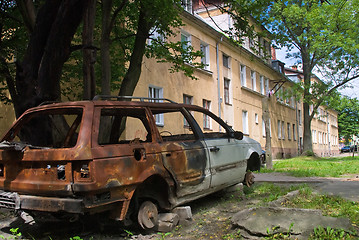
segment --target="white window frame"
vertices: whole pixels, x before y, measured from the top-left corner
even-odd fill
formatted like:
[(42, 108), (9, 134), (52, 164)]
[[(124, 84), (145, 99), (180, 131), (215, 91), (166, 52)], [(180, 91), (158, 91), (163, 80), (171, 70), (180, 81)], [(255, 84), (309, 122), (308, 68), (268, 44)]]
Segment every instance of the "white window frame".
[(278, 135), (278, 139), (279, 139), (283, 138), (281, 137), (282, 133), (281, 122), (280, 120), (277, 121)]
[[(229, 56), (225, 54), (223, 54), (222, 57), (222, 62), (224, 67), (230, 69), (231, 67), (231, 60), (230, 56)], [(227, 59), (227, 61), (224, 60)]]
[(291, 140), (292, 139), (291, 134), (291, 124), (289, 123), (287, 123), (287, 128), (288, 140)]
[(283, 120), (282, 123), (282, 140), (285, 140), (285, 124)]
[[(181, 33), (181, 41), (183, 48), (187, 50), (189, 46), (190, 47), (192, 45), (191, 42), (191, 34), (188, 33), (182, 30)], [(183, 40), (183, 37), (187, 38), (185, 39), (187, 40)]]
[[(232, 83), (231, 79), (227, 78), (224, 78), (223, 85), (224, 83), (223, 88), (224, 86), (223, 90), (224, 100), (225, 104), (226, 104), (230, 105), (232, 102)], [(226, 86), (226, 81), (228, 84), (228, 89)]]
[(181, 0), (181, 5), (184, 9), (185, 10), (188, 12), (192, 13), (192, 0)]
[(251, 70), (251, 75), (252, 89), (254, 91), (256, 91), (256, 72), (253, 70)]
[(270, 90), (269, 87), (269, 80), (267, 77), (265, 80), (265, 92), (268, 94)]
[[(188, 104), (192, 105), (193, 103), (193, 96), (187, 94), (183, 94), (183, 102), (184, 104)], [(184, 120), (184, 126), (186, 127), (190, 127), (189, 123), (187, 121), (185, 117)], [(188, 100), (190, 101), (187, 101)]]
[(264, 76), (260, 75), (260, 90), (262, 95), (265, 95), (265, 88), (264, 83), (265, 85), (264, 80)]
[(293, 134), (293, 140), (296, 141), (297, 140), (296, 137), (296, 129), (295, 124), (292, 124)]
[(248, 111), (243, 110), (242, 113), (242, 120), (243, 134), (245, 134), (249, 135), (249, 131), (248, 118)]
[[(203, 129), (210, 129), (208, 130), (212, 129), (212, 124), (211, 119), (208, 115), (204, 114), (203, 115)], [(204, 98), (202, 102), (203, 104), (203, 108), (207, 109), (207, 110), (211, 111), (211, 101), (205, 99)]]
[(157, 39), (161, 42), (164, 42), (165, 41), (165, 37), (164, 35), (159, 33), (157, 30), (158, 29), (152, 29), (149, 31), (153, 34), (151, 34), (151, 38), (148, 38), (148, 45), (152, 45), (153, 40), (154, 41), (153, 39)]
[[(151, 85), (149, 85), (148, 92), (149, 99), (150, 98), (163, 98), (163, 88)], [(162, 114), (156, 114), (154, 115), (155, 121), (157, 126), (164, 126), (164, 115)], [(149, 101), (156, 102), (162, 102), (162, 100), (151, 100)]]
[(259, 114), (255, 113), (255, 123), (258, 124), (259, 124), (258, 115)]
[(245, 87), (247, 86), (246, 77), (246, 66), (241, 64), (240, 66), (240, 70), (241, 84), (244, 88)]
[(206, 70), (210, 70), (210, 62), (209, 45), (207, 43), (203, 42), (201, 42), (200, 45), (200, 49), (203, 55), (203, 57), (201, 59), (201, 63), (204, 64), (204, 69)]

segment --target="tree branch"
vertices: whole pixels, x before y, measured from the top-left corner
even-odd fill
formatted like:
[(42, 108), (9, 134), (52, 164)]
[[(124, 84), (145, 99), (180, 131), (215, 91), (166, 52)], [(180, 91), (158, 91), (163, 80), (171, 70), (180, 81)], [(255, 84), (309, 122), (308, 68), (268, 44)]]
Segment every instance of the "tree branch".
[(114, 25), (116, 19), (119, 13), (125, 6), (128, 1), (129, 0), (123, 0), (119, 6), (117, 7), (112, 16), (108, 27), (109, 32), (111, 32)]

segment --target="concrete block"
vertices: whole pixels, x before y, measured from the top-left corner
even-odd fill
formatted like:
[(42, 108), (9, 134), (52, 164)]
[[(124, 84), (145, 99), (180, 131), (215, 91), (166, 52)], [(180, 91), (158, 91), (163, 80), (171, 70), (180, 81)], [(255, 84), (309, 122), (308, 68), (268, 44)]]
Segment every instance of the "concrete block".
[(165, 222), (159, 221), (157, 229), (158, 232), (162, 232), (167, 233), (165, 232), (170, 232), (178, 225), (173, 223), (167, 222)]
[(178, 224), (179, 220), (179, 215), (175, 213), (160, 213), (158, 216), (159, 221), (161, 222), (165, 222), (172, 223), (176, 225)]
[(177, 226), (179, 222), (179, 218), (178, 214), (172, 213), (163, 213), (159, 214), (157, 231), (162, 232), (170, 232)]
[(190, 206), (183, 206), (181, 207), (177, 207), (172, 210), (172, 213), (178, 214), (180, 220), (188, 220), (192, 219), (192, 215), (191, 208)]

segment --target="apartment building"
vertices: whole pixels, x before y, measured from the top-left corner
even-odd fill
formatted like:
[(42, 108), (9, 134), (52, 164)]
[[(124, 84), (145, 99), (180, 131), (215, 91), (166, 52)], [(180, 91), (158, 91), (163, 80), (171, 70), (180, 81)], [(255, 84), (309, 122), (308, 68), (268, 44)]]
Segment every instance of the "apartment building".
[[(242, 46), (235, 45), (219, 31), (210, 25), (200, 10), (193, 12), (190, 8), (182, 13), (182, 18), (185, 25), (179, 30), (176, 38), (171, 40), (178, 40), (188, 41), (195, 50), (201, 50), (204, 56), (199, 61), (206, 64), (205, 68), (195, 70), (194, 74), (197, 80), (190, 79), (182, 73), (172, 73), (168, 71), (170, 63), (158, 63), (153, 59), (145, 59), (142, 68), (142, 74), (134, 95), (139, 96), (160, 97), (169, 98), (173, 101), (199, 105), (211, 110), (236, 130), (240, 130), (246, 135), (258, 141), (264, 150), (265, 144), (265, 137), (264, 122), (262, 116), (262, 99), (269, 95), (269, 105), (271, 132), (272, 153), (274, 158), (285, 158), (295, 156), (302, 152), (303, 132), (302, 128), (303, 120), (303, 114), (301, 102), (296, 100), (292, 97), (284, 97), (279, 93), (288, 92), (293, 84), (293, 80), (285, 76), (284, 64), (276, 60), (272, 61), (269, 46), (267, 52), (253, 52), (249, 45), (249, 40)], [(337, 114), (332, 110), (328, 109), (324, 111), (332, 116), (324, 118), (330, 120), (330, 130), (326, 131), (322, 125), (323, 119), (313, 121), (312, 129), (316, 131), (314, 136), (320, 136), (321, 141), (317, 140), (313, 145), (315, 152), (321, 156), (337, 153), (339, 149), (337, 145), (338, 129), (334, 127)], [(160, 129), (166, 125), (166, 119), (158, 118), (158, 125)], [(204, 119), (196, 119), (206, 126), (203, 127), (209, 129), (211, 124)], [(226, 27), (222, 20), (222, 28)], [(277, 95), (272, 95), (275, 91)], [(265, 39), (263, 41), (270, 42)]]
[[(300, 72), (285, 72), (284, 63), (271, 58), (270, 39), (258, 39), (265, 47), (259, 51), (253, 51), (251, 44), (251, 39), (245, 39), (243, 46), (236, 45), (226, 37), (221, 31), (211, 24), (206, 11), (197, 3), (190, 1), (186, 1), (185, 10), (181, 15), (184, 23), (183, 27), (177, 31), (177, 36), (168, 40), (183, 41), (189, 44), (196, 50), (202, 50), (203, 58), (197, 60), (205, 64), (205, 68), (195, 70), (194, 76), (198, 79), (192, 79), (179, 72), (172, 74), (169, 70), (171, 63), (159, 63), (154, 59), (144, 59), (142, 66), (142, 73), (133, 96), (145, 96), (157, 98), (168, 98), (174, 101), (202, 106), (212, 111), (235, 129), (258, 141), (264, 150), (265, 144), (265, 130), (264, 126), (262, 100), (268, 96), (270, 119), (270, 133), (273, 158), (286, 158), (295, 156), (301, 153), (303, 140), (303, 114), (301, 101), (298, 101), (292, 97), (286, 97), (285, 93), (290, 91), (294, 82), (299, 81), (301, 77)], [(330, 109), (322, 108), (321, 113), (312, 122), (314, 152), (320, 156), (325, 156), (339, 152), (338, 139), (337, 113)], [(216, 20), (221, 21), (221, 29), (231, 28), (231, 19), (220, 14), (219, 10), (211, 9), (215, 15)], [(170, 120), (159, 115), (155, 117), (159, 128), (167, 129), (171, 124)], [(204, 129), (209, 131), (213, 128), (209, 119), (204, 116), (195, 116)], [(6, 128), (13, 122), (0, 116), (0, 126)], [(183, 126), (175, 126), (179, 128), (186, 128), (185, 121)], [(5, 115), (14, 116), (9, 113), (1, 112)], [(261, 27), (256, 30), (263, 30)], [(287, 77), (284, 73), (288, 73)]]

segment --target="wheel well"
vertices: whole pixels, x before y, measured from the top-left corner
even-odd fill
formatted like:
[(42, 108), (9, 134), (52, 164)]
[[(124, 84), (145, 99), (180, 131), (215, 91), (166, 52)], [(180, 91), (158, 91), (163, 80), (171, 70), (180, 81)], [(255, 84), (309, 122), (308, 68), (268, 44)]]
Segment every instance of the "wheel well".
[(169, 196), (169, 187), (167, 183), (162, 177), (158, 175), (153, 175), (155, 176), (152, 176), (147, 179), (136, 188), (134, 195), (131, 201), (135, 201), (136, 210), (138, 208), (139, 204), (143, 201), (147, 200), (151, 200), (155, 203), (162, 209), (167, 209), (170, 207)]
[(245, 170), (250, 171), (259, 171), (261, 166), (260, 158), (258, 153), (254, 152), (253, 152), (250, 157), (247, 161), (247, 169)]

